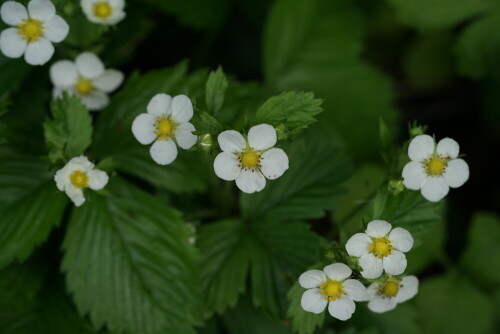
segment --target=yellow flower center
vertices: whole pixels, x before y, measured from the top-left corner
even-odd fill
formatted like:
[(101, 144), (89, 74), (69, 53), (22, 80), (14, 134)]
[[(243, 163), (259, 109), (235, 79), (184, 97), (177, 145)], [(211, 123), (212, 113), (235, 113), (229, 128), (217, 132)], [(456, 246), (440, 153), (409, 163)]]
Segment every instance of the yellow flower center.
[(34, 19), (23, 19), (23, 23), (18, 25), (17, 24), (18, 30), (18, 34), (21, 35), (22, 39), (28, 41), (28, 43), (34, 42), (38, 40), (40, 36), (42, 36), (44, 28), (41, 21)]
[(70, 176), (70, 180), (73, 186), (80, 189), (83, 188), (88, 188), (88, 183), (89, 179), (88, 175), (84, 172), (80, 170), (75, 170)]
[(393, 248), (389, 239), (388, 239), (384, 237), (380, 238), (376, 238), (372, 239), (372, 243), (369, 247), (369, 251), (373, 253), (376, 257), (381, 258), (390, 255)]
[(256, 167), (259, 161), (259, 157), (257, 153), (255, 151), (251, 150), (244, 153), (243, 154), (241, 158), (243, 166), (253, 168), (251, 167)]
[(435, 176), (442, 175), (447, 165), (447, 164), (446, 160), (438, 156), (435, 156), (427, 161), (426, 164), (426, 169), (428, 174), (432, 176)]
[(93, 88), (93, 85), (91, 80), (83, 78), (79, 78), (75, 86), (75, 90), (80, 94), (82, 95), (86, 95), (90, 93)]
[(399, 282), (391, 280), (388, 281), (387, 280), (382, 288), (382, 293), (386, 295), (388, 297), (393, 297), (398, 293), (399, 289)]
[(93, 9), (95, 16), (96, 16), (102, 19), (108, 18), (111, 15), (112, 9), (108, 2), (106, 1), (100, 1), (95, 3)]
[(175, 129), (176, 125), (170, 117), (161, 116), (161, 117), (157, 116), (159, 117), (156, 117), (155, 128), (155, 135), (157, 135), (159, 140), (163, 140), (161, 139), (167, 140), (173, 137), (175, 133)]
[(321, 291), (320, 294), (323, 295), (325, 300), (334, 301), (340, 298), (344, 292), (344, 289), (340, 281), (330, 280), (320, 286)]

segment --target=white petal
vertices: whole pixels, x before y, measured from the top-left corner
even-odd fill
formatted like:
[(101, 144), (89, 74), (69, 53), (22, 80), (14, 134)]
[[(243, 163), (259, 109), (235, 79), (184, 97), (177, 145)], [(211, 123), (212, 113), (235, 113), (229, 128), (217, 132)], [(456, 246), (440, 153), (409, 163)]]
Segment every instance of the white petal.
[(323, 270), (329, 279), (337, 281), (341, 281), (346, 279), (347, 278), (352, 275), (352, 270), (346, 265), (342, 263), (334, 263), (327, 266), (325, 266)]
[(65, 191), (64, 190), (69, 181), (69, 172), (68, 167), (67, 169), (66, 166), (61, 169), (57, 171), (54, 177), (54, 179), (56, 183), (57, 188), (61, 191)]
[(374, 220), (367, 224), (366, 235), (367, 233), (370, 237), (377, 238), (385, 237), (390, 231), (392, 227), (393, 226), (389, 223), (385, 221), (381, 220)]
[(426, 178), (426, 173), (424, 165), (420, 162), (414, 161), (409, 161), (404, 167), (402, 173), (403, 183), (407, 189), (416, 190), (420, 189)]
[(88, 173), (89, 181), (88, 185), (91, 189), (95, 190), (99, 190), (103, 188), (108, 183), (109, 179), (108, 175), (104, 171), (98, 170), (93, 170)]
[(214, 161), (214, 170), (217, 176), (222, 179), (228, 181), (232, 181), (236, 179), (239, 174), (241, 170), (241, 166), (237, 160), (237, 156), (231, 153), (227, 152), (222, 152), (217, 155)]
[(50, 41), (44, 38), (40, 38), (38, 41), (34, 42), (28, 43), (24, 57), (27, 63), (31, 65), (42, 65), (49, 61), (52, 56), (54, 52), (54, 47)]
[(254, 169), (249, 169), (245, 170), (241, 170), (239, 174), (236, 179), (236, 184), (241, 191), (251, 194), (252, 193), (261, 191), (265, 187), (266, 181), (265, 177), (258, 171)]
[(141, 144), (146, 145), (152, 143), (157, 137), (154, 132), (155, 130), (154, 123), (155, 125), (155, 119), (150, 114), (142, 113), (136, 117), (132, 125), (132, 131), (135, 137)]
[(407, 266), (407, 262), (406, 257), (403, 253), (397, 250), (392, 250), (391, 254), (383, 258), (383, 267), (386, 272), (392, 275), (399, 275), (403, 273)]
[(431, 136), (427, 135), (419, 135), (414, 138), (411, 142), (408, 149), (408, 154), (410, 159), (414, 161), (422, 161), (428, 158), (434, 151), (435, 144), (434, 140)]
[(160, 165), (166, 165), (172, 163), (176, 159), (177, 155), (177, 147), (173, 141), (174, 140), (158, 140), (150, 147), (150, 153), (154, 161)]
[(69, 30), (69, 26), (64, 19), (57, 15), (56, 15), (44, 23), (44, 30), (43, 34), (46, 38), (55, 43), (58, 43), (64, 40), (68, 34)]
[(301, 306), (305, 311), (310, 312), (317, 314), (323, 312), (327, 305), (328, 301), (324, 299), (324, 296), (320, 295), (321, 289), (310, 289), (305, 291), (301, 299)]
[(397, 302), (400, 303), (404, 302), (414, 297), (418, 292), (418, 288), (419, 282), (417, 277), (413, 276), (406, 276), (401, 280), (400, 284), (400, 288), (396, 296), (394, 297)]
[(261, 155), (261, 171), (266, 178), (273, 180), (283, 175), (283, 174), (289, 167), (289, 162), (288, 157), (282, 149), (278, 148), (274, 148), (267, 151)]
[(88, 109), (93, 110), (101, 110), (106, 107), (109, 103), (109, 98), (107, 94), (103, 92), (95, 90), (89, 93), (89, 94), (82, 96), (81, 97), (82, 102)]
[(55, 62), (50, 68), (50, 77), (53, 84), (57, 87), (65, 87), (74, 86), (78, 78), (78, 73), (76, 67), (74, 63), (68, 60), (64, 60)]
[(167, 116), (171, 113), (171, 109), (172, 99), (169, 95), (161, 93), (156, 95), (152, 98), (148, 104), (147, 108), (147, 112), (153, 116), (156, 117)]
[(224, 131), (219, 134), (218, 138), (218, 142), (220, 147), (222, 151), (234, 153), (244, 151), (246, 144), (245, 140), (242, 135), (238, 132), (233, 130), (227, 130), (229, 131)]
[(2, 20), (8, 25), (12, 26), (16, 26), (22, 23), (23, 19), (27, 19), (28, 17), (27, 11), (25, 7), (21, 3), (13, 1), (7, 1), (1, 6), (0, 13)]
[(259, 124), (261, 125), (254, 126), (249, 130), (248, 135), (248, 140), (250, 147), (251, 147), (257, 150), (264, 150), (272, 147), (276, 144), (277, 140), (277, 136), (276, 131), (271, 125), (265, 124)]
[(330, 301), (328, 308), (329, 313), (333, 317), (343, 321), (347, 320), (351, 317), (354, 312), (356, 307), (354, 301), (344, 294), (341, 298), (334, 301)]
[(432, 202), (437, 202), (443, 198), (447, 195), (449, 191), (449, 185), (445, 182), (444, 177), (427, 177), (421, 189), (421, 194), (422, 192), (423, 197)]
[(299, 283), (302, 287), (307, 289), (316, 288), (323, 284), (326, 280), (326, 276), (324, 272), (320, 270), (310, 270), (308, 271), (303, 273), (299, 278)]
[(45, 0), (33, 0), (28, 3), (28, 7), (29, 17), (39, 20), (43, 22), (50, 19), (55, 15), (56, 11), (55, 7), (51, 1)]
[(370, 300), (375, 298), (378, 294), (379, 296), (379, 289), (380, 287), (378, 283), (373, 283), (367, 287), (367, 292), (370, 298)]
[(377, 313), (381, 313), (389, 311), (395, 308), (397, 304), (395, 300), (395, 298), (391, 298), (381, 295), (376, 295), (373, 299), (372, 298), (368, 304), (368, 308), (373, 312)]
[(107, 70), (100, 76), (93, 81), (93, 85), (97, 88), (107, 93), (111, 93), (113, 91), (121, 85), (124, 79), (123, 73), (119, 71), (110, 69), (112, 70)]
[(178, 95), (173, 98), (172, 103), (172, 119), (177, 123), (181, 123), (188, 122), (192, 118), (193, 114), (193, 107), (191, 101), (187, 96), (183, 95)]
[(178, 125), (175, 131), (175, 138), (177, 143), (180, 147), (184, 149), (188, 149), (195, 145), (198, 139), (198, 137), (191, 132), (195, 131), (195, 127), (191, 123), (187, 122), (186, 123), (182, 123)]
[(346, 279), (342, 284), (348, 296), (355, 301), (367, 301), (369, 298), (369, 296), (366, 288), (362, 283), (357, 280), (353, 279)]
[(75, 61), (76, 66), (80, 74), (84, 77), (90, 79), (95, 79), (100, 76), (103, 75), (105, 70), (102, 61), (94, 53), (88, 52), (84, 52), (77, 57)]
[(393, 229), (390, 233), (388, 238), (391, 242), (392, 246), (396, 249), (402, 252), (407, 252), (412, 248), (414, 241), (410, 233), (405, 229), (397, 227)]
[(365, 254), (368, 254), (369, 250), (368, 250), (370, 245), (372, 242), (371, 238), (366, 234), (364, 233), (358, 233), (356, 234), (355, 234), (347, 241), (346, 246), (346, 250), (350, 256), (354, 256), (359, 257)]
[(450, 138), (443, 138), (443, 139), (439, 141), (438, 145), (436, 150), (438, 154), (444, 157), (451, 158), (453, 159), (457, 157), (459, 153), (459, 144), (454, 140)]
[(82, 155), (82, 156), (75, 157), (70, 160), (67, 164), (66, 166), (68, 166), (71, 170), (72, 171), (77, 169), (85, 171), (89, 171), (93, 169), (94, 168), (94, 164), (93, 163), (89, 161), (87, 157)]
[(452, 188), (457, 188), (463, 185), (468, 179), (470, 174), (468, 164), (462, 159), (455, 159), (450, 161), (449, 161), (447, 166), (443, 174), (444, 179), (447, 184)]
[(379, 278), (383, 271), (383, 263), (382, 259), (377, 258), (371, 253), (363, 255), (359, 259), (359, 264), (363, 270), (361, 273), (364, 278), (371, 279)]
[(21, 57), (26, 50), (27, 46), (27, 41), (23, 40), (19, 34), (17, 28), (8, 28), (10, 29), (3, 30), (0, 35), (0, 49), (5, 56), (11, 58), (17, 58)]
[(82, 189), (76, 188), (70, 184), (66, 186), (65, 191), (68, 196), (71, 200), (77, 207), (82, 205), (85, 201), (85, 197), (84, 197)]

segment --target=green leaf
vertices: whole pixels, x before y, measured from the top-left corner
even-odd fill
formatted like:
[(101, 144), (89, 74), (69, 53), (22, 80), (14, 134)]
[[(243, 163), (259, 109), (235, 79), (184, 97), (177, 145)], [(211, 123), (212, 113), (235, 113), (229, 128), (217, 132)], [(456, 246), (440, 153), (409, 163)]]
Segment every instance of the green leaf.
[[(7, 111), (8, 101), (7, 96), (5, 93), (4, 95), (0, 95), (0, 120), (2, 116), (2, 115), (6, 113)], [(5, 126), (4, 124), (0, 122), (0, 143), (1, 145), (4, 141), (5, 143), (4, 132)]]
[(47, 239), (52, 228), (60, 223), (67, 200), (66, 195), (58, 191), (53, 180), (54, 172), (49, 170), (47, 163), (35, 157), (20, 155), (3, 146), (0, 150), (0, 196), (0, 268), (15, 260), (22, 261), (27, 258), (35, 247)]
[(301, 307), (301, 299), (305, 289), (301, 287), (297, 281), (293, 286), (288, 293), (288, 298), (290, 301), (290, 305), (287, 313), (287, 317), (291, 318), (293, 331), (300, 334), (311, 334), (315, 332), (316, 327), (321, 327), (324, 323), (326, 311), (318, 314), (307, 312)]
[(343, 152), (320, 140), (298, 140), (285, 149), (290, 161), (290, 167), (282, 177), (269, 183), (263, 191), (252, 195), (242, 194), (240, 202), (243, 218), (255, 220), (264, 217), (278, 221), (307, 219), (323, 217), (325, 211), (334, 208), (336, 198), (345, 191), (342, 184), (348, 177), (352, 167)]
[(208, 78), (206, 85), (206, 94), (205, 99), (208, 111), (213, 115), (217, 115), (222, 106), (224, 102), (225, 92), (227, 88), (228, 84), (227, 78), (220, 67), (215, 72), (211, 72)]
[(284, 123), (290, 134), (295, 134), (306, 128), (307, 126), (316, 121), (315, 115), (319, 114), (323, 110), (321, 106), (322, 101), (314, 98), (314, 93), (294, 92), (285, 92), (277, 96), (272, 97), (265, 102), (257, 111), (254, 122), (257, 124), (266, 123), (276, 126)]
[(417, 334), (422, 333), (420, 330), (418, 320), (418, 313), (412, 301), (401, 304), (398, 304), (395, 309), (381, 314), (370, 311), (365, 305), (359, 304), (356, 305), (356, 312), (350, 320), (351, 324), (361, 327), (353, 333), (359, 333), (363, 330), (366, 330), (361, 333), (371, 330), (375, 333), (394, 334), (398, 334), (402, 333), (407, 334)]
[(201, 110), (197, 110), (191, 122), (195, 127), (197, 131), (201, 132), (203, 134), (207, 133), (211, 134), (215, 136), (216, 135), (224, 130), (224, 126), (215, 118), (207, 112)]
[(63, 159), (68, 160), (83, 153), (89, 146), (91, 142), (92, 130), (92, 120), (88, 111), (77, 97), (64, 94), (63, 97), (55, 100), (51, 103), (52, 120), (47, 120), (44, 124), (44, 129), (46, 141), (50, 149), (49, 157), (53, 163)]
[(24, 79), (29, 73), (32, 69), (32, 67), (26, 63), (24, 59), (11, 59), (6, 57), (0, 52), (0, 73), (3, 73), (0, 77), (0, 96), (7, 92), (15, 90), (19, 87)]
[(64, 254), (62, 268), (65, 273), (68, 290), (73, 294), (74, 300), (81, 315), (89, 314), (92, 322), (98, 329), (105, 324), (111, 332), (128, 333), (156, 334), (162, 332), (193, 333), (193, 325), (198, 324), (201, 301), (200, 283), (196, 270), (197, 255), (194, 249), (188, 242), (191, 233), (186, 224), (182, 222), (177, 212), (167, 207), (155, 198), (120, 180), (116, 179), (106, 186), (111, 196), (102, 196), (93, 192), (87, 193), (89, 202), (73, 211), (63, 244)]

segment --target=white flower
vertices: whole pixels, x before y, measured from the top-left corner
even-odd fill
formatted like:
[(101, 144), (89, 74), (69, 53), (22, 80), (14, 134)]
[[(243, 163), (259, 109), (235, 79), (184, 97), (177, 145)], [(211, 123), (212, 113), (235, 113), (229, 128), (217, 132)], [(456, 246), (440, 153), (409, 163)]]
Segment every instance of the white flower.
[(372, 311), (378, 313), (382, 313), (394, 309), (398, 303), (402, 303), (412, 298), (417, 294), (419, 281), (416, 276), (406, 276), (401, 279), (398, 279), (394, 277), (390, 277), (381, 283), (374, 283), (369, 286), (367, 290), (370, 297), (370, 300), (367, 307)]
[(450, 138), (445, 138), (439, 141), (437, 145), (432, 137), (428, 135), (419, 135), (412, 140), (408, 149), (408, 154), (411, 161), (405, 165), (402, 173), (404, 185), (409, 189), (416, 190), (420, 189), (423, 196), (429, 201), (436, 202), (445, 197), (449, 191), (449, 188), (457, 188), (463, 185), (469, 179), (469, 168), (466, 162), (462, 159), (457, 158), (459, 154), (459, 146), (457, 142)]
[(355, 310), (355, 305), (354, 301), (364, 301), (368, 300), (369, 296), (364, 285), (357, 280), (353, 279), (348, 279), (352, 273), (351, 269), (347, 265), (340, 263), (335, 263), (324, 267), (323, 271), (319, 270), (311, 270), (304, 273), (299, 277), (299, 284), (304, 288), (309, 289), (304, 292), (301, 301), (301, 305), (304, 310), (310, 312), (317, 314), (322, 313), (328, 304), (328, 310), (331, 316), (340, 320), (345, 320), (350, 319)]
[(8, 1), (3, 4), (0, 10), (1, 17), (4, 22), (12, 27), (5, 30), (0, 34), (0, 48), (3, 54), (10, 58), (20, 58), (23, 54), (27, 63), (31, 65), (43, 65), (51, 58), (54, 52), (54, 47), (51, 43), (58, 43), (65, 39), (69, 31), (69, 26), (60, 16), (55, 15), (56, 11), (55, 6), (49, 0), (33, 0), (28, 3), (27, 9), (20, 3), (12, 1)]
[(89, 21), (99, 24), (108, 25), (113, 25), (117, 23), (123, 19), (126, 15), (124, 11), (125, 4), (125, 0), (81, 0), (80, 4), (81, 4), (82, 9)]
[(273, 180), (281, 176), (289, 168), (289, 161), (285, 152), (281, 149), (277, 148), (273, 148), (277, 141), (276, 131), (271, 125), (265, 124), (261, 124), (251, 128), (248, 133), (248, 137), (244, 138), (239, 132), (233, 130), (225, 131), (219, 134), (218, 138), (219, 146), (223, 152), (219, 153), (214, 162), (214, 169), (217, 176), (222, 179), (228, 181), (236, 180), (236, 184), (240, 190), (246, 193), (252, 193), (260, 191), (265, 187), (266, 182), (266, 178)]
[(109, 102), (108, 94), (115, 90), (124, 81), (124, 76), (122, 72), (111, 69), (105, 69), (103, 63), (95, 54), (88, 52), (84, 52), (79, 55), (74, 62), (67, 60), (59, 61), (53, 64), (50, 69), (50, 77), (54, 86), (53, 93), (54, 98), (58, 97), (64, 92), (77, 95), (86, 107), (91, 110), (102, 110)]
[(184, 95), (178, 95), (173, 98), (165, 94), (157, 94), (152, 98), (147, 107), (147, 113), (143, 113), (137, 116), (132, 125), (132, 131), (137, 140), (145, 146), (154, 142), (150, 149), (150, 153), (154, 161), (161, 165), (165, 165), (169, 164), (175, 160), (177, 156), (177, 145), (186, 150), (192, 147), (197, 141), (197, 136), (191, 133), (196, 130), (193, 125), (189, 122), (193, 115), (193, 107), (189, 98)]
[(94, 169), (94, 164), (89, 161), (87, 157), (83, 156), (72, 158), (62, 169), (58, 170), (54, 178), (58, 189), (65, 192), (74, 203), (76, 206), (80, 206), (86, 201), (83, 193), (83, 189), (88, 188), (95, 190), (100, 190), (107, 184), (109, 179), (107, 174), (100, 170)]
[(409, 251), (413, 245), (413, 239), (410, 233), (406, 230), (399, 227), (392, 229), (392, 225), (385, 221), (381, 220), (373, 220), (367, 226), (366, 233), (358, 233), (352, 236), (346, 244), (346, 250), (350, 256), (354, 256), (359, 258), (359, 265), (363, 268), (362, 276), (368, 279), (373, 279), (379, 277), (384, 270), (388, 273), (394, 275), (398, 275), (403, 273), (407, 265), (407, 261), (404, 253)]

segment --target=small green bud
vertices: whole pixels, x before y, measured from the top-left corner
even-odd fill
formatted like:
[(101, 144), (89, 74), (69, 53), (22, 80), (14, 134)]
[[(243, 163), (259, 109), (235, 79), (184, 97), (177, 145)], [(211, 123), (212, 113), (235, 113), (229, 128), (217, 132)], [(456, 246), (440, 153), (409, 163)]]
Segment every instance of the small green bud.
[(413, 122), (413, 123), (409, 125), (409, 133), (411, 138), (416, 137), (416, 136), (425, 134), (426, 130), (427, 130), (427, 126), (423, 125), (419, 125), (415, 122)]
[(397, 195), (402, 192), (405, 188), (403, 182), (403, 180), (399, 179), (389, 180), (387, 187), (388, 192), (396, 196)]
[(277, 135), (277, 139), (280, 140), (286, 140), (288, 137), (288, 132), (289, 132), (287, 128), (284, 124), (280, 124), (275, 128)]
[(199, 136), (199, 145), (202, 149), (202, 150), (206, 152), (210, 152), (213, 146), (213, 141), (212, 136), (210, 133), (206, 133)]
[(328, 262), (332, 263), (336, 262), (336, 258), (335, 251), (332, 249), (330, 249), (325, 252), (325, 258)]

